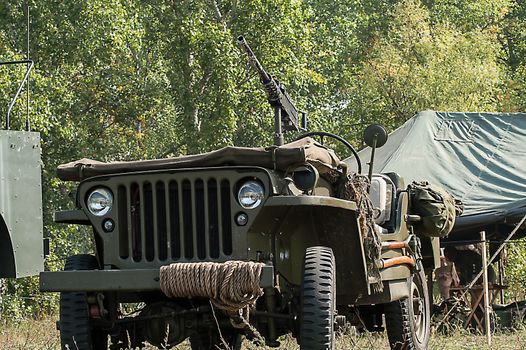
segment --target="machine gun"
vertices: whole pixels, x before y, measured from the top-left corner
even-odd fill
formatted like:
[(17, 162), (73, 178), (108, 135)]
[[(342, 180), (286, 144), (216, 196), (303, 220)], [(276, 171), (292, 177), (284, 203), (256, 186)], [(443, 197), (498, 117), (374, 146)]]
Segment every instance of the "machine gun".
[[(237, 38), (239, 43), (246, 52), (249, 57), (249, 62), (259, 74), (260, 80), (264, 86), (267, 94), (268, 101), (274, 109), (275, 136), (274, 140), (276, 146), (284, 145), (283, 131), (297, 131), (301, 129), (306, 130), (306, 112), (298, 111), (283, 85), (276, 79), (267, 73), (242, 35)], [(301, 126), (298, 125), (298, 114), (301, 114)]]

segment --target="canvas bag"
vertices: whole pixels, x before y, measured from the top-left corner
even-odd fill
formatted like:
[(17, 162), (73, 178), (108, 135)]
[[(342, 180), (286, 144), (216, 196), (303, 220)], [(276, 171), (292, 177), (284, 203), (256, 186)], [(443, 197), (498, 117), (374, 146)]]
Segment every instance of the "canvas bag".
[(411, 214), (415, 214), (421, 216), (421, 221), (417, 222), (414, 226), (416, 233), (426, 236), (435, 237), (446, 237), (451, 231), (455, 223), (456, 216), (462, 214), (462, 203), (456, 202), (452, 195), (442, 188), (438, 186), (430, 184), (425, 181), (418, 182), (414, 181), (408, 188), (410, 194), (411, 206), (410, 210)]

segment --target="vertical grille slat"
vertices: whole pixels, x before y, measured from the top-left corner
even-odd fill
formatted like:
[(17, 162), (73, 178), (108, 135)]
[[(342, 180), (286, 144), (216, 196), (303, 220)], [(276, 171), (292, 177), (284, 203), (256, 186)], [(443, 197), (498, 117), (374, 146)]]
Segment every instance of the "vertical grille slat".
[(172, 247), (171, 232), (172, 228), (171, 223), (171, 219), (172, 215), (168, 214), (170, 213), (170, 195), (169, 182), (163, 182), (164, 187), (165, 191), (165, 207), (166, 213), (165, 213), (166, 235), (166, 247), (167, 251), (166, 258), (167, 259), (172, 256)]
[(192, 253), (191, 258), (195, 258), (198, 257), (197, 231), (197, 213), (196, 196), (195, 181), (189, 181), (190, 187), (190, 198), (191, 202), (190, 206), (191, 218), (191, 229), (189, 226), (185, 233), (186, 237), (191, 237), (192, 243), (192, 248), (191, 246)]
[(180, 226), (181, 220), (179, 215), (180, 211), (179, 186), (176, 181), (173, 180), (169, 182), (169, 201), (170, 203), (169, 208), (170, 215), (168, 215), (170, 219), (170, 238), (171, 246), (170, 244), (171, 255), (170, 255), (172, 259), (177, 260), (181, 258), (181, 254), (180, 247), (182, 246), (181, 239), (181, 224)]
[(141, 251), (142, 259), (145, 259), (146, 251), (146, 233), (145, 210), (145, 203), (146, 205), (144, 186), (139, 186), (139, 196), (141, 203), (140, 201), (139, 207), (140, 207), (139, 211), (140, 221), (140, 231)]
[[(218, 208), (218, 233), (219, 245), (218, 243), (219, 252), (222, 253), (224, 249), (223, 250), (224, 244), (223, 239), (224, 235), (223, 230), (224, 232), (223, 225), (223, 209), (220, 204), (216, 207)], [(222, 192), (221, 187), (219, 180), (218, 179), (217, 188), (217, 193), (218, 203), (221, 203)]]
[(144, 213), (144, 225), (143, 232), (145, 251), (144, 249), (146, 260), (150, 262), (154, 260), (155, 254), (156, 228), (155, 221), (156, 216), (155, 199), (154, 187), (153, 187), (152, 183), (148, 182), (143, 186), (144, 204), (142, 212)]
[(197, 179), (194, 183), (194, 188), (192, 192), (194, 193), (195, 208), (194, 213), (195, 222), (194, 231), (195, 245), (196, 255), (198, 259), (203, 260), (206, 258), (206, 238), (207, 234), (206, 229), (205, 202), (205, 190), (204, 181), (201, 179)]
[(129, 254), (128, 254), (133, 260), (133, 228), (132, 221), (133, 223), (132, 213), (131, 211), (132, 205), (131, 186), (125, 186), (126, 196), (126, 207), (122, 209), (122, 211), (126, 210), (127, 224), (127, 230), (126, 228), (128, 239), (128, 250)]
[[(185, 189), (185, 186), (189, 186), (188, 180), (185, 180), (179, 183), (180, 197), (179, 212), (181, 227), (180, 235), (181, 237), (181, 256), (187, 259), (191, 259), (193, 255), (193, 237), (192, 239), (191, 234), (189, 238), (187, 236), (187, 232), (188, 223), (190, 223), (190, 228), (188, 229), (188, 233), (190, 233), (191, 227), (191, 200), (188, 189)], [(190, 219), (188, 219), (188, 214), (190, 214)]]
[(165, 261), (168, 256), (168, 231), (167, 210), (168, 206), (166, 200), (167, 195), (166, 186), (163, 181), (158, 181), (155, 186), (155, 196), (156, 210), (153, 211), (156, 213), (156, 224), (155, 226), (157, 230), (155, 246), (157, 250), (156, 253), (156, 257), (161, 261)]
[(130, 216), (132, 219), (131, 233), (132, 249), (132, 256), (134, 261), (138, 262), (142, 260), (142, 248), (141, 229), (142, 227), (140, 202), (141, 200), (141, 192), (137, 183), (133, 183), (130, 188), (130, 196), (131, 200), (130, 211)]
[(119, 255), (121, 259), (128, 259), (130, 250), (130, 244), (128, 228), (131, 227), (128, 215), (129, 201), (128, 199), (126, 187), (122, 185), (119, 185), (118, 190), (118, 223), (120, 223), (118, 227), (119, 239)]
[(226, 256), (232, 254), (232, 235), (231, 214), (231, 210), (230, 206), (231, 204), (230, 194), (232, 190), (230, 184), (228, 180), (225, 179), (221, 181), (221, 195), (220, 199), (221, 203), (219, 206), (222, 210), (222, 218), (223, 252)]
[(221, 183), (225, 180), (221, 180), (221, 182), (220, 183), (218, 179), (217, 188), (217, 196), (219, 205), (217, 207), (218, 230), (219, 246), (219, 252), (222, 253), (224, 249), (223, 250), (224, 244), (223, 240), (224, 236), (224, 227), (223, 223), (224, 217), (223, 212), (223, 208), (221, 204), (221, 197), (223, 194), (222, 188), (221, 187)]
[(203, 202), (204, 214), (203, 212), (204, 219), (203, 226), (205, 243), (204, 241), (204, 252), (205, 250), (204, 256), (208, 258), (212, 257), (211, 256), (210, 248), (210, 235), (211, 233), (209, 221), (209, 209), (208, 188), (208, 182), (203, 179), (202, 184), (203, 182)]
[(200, 175), (186, 175), (180, 176), (175, 175), (171, 178), (150, 176), (132, 180), (133, 182), (119, 184), (115, 190), (118, 196), (118, 218), (119, 224), (116, 234), (119, 240), (118, 251), (120, 259), (135, 263), (149, 263), (156, 264), (168, 261), (190, 261), (223, 260), (233, 253), (232, 230), (232, 214), (231, 204), (235, 182), (225, 177), (212, 177)]
[(153, 261), (154, 257), (158, 257), (158, 242), (160, 233), (158, 229), (158, 217), (159, 209), (157, 203), (157, 191), (156, 184), (154, 183), (149, 185), (150, 190), (151, 190), (149, 198), (151, 199), (151, 204), (147, 207), (152, 208), (151, 225), (148, 229), (146, 233), (148, 238), (150, 238), (151, 248), (148, 248), (152, 254), (149, 261)]
[(218, 199), (218, 188), (216, 179), (209, 179), (207, 183), (207, 203), (206, 207), (207, 213), (207, 227), (208, 231), (207, 240), (207, 244), (209, 248), (209, 256), (214, 259), (219, 258), (220, 254), (219, 228)]

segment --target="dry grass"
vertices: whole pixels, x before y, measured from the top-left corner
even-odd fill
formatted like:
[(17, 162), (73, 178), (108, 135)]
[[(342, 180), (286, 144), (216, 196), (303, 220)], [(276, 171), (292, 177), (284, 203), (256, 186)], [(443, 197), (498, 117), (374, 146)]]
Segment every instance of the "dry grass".
[(5, 350), (51, 350), (60, 349), (60, 343), (58, 331), (56, 329), (55, 321), (48, 319), (40, 321), (32, 320), (23, 320), (19, 322), (7, 322), (4, 320), (0, 320), (0, 349)]
[[(16, 323), (0, 321), (0, 349), (5, 350), (56, 350), (60, 349), (59, 337), (53, 320), (47, 319), (42, 321), (26, 320)], [(485, 336), (475, 336), (464, 331), (460, 331), (448, 337), (434, 334), (430, 343), (429, 350), (488, 350), (492, 349), (507, 350), (517, 350), (526, 349), (526, 328), (519, 331), (494, 335), (492, 346), (487, 346)], [(379, 350), (388, 350), (387, 341), (385, 335), (370, 334), (362, 336), (345, 336), (338, 339), (336, 350), (368, 350), (372, 349)], [(294, 350), (299, 348), (292, 337), (282, 338), (282, 344), (279, 350)], [(179, 350), (189, 350), (189, 345), (185, 343), (173, 348)], [(258, 348), (245, 341), (243, 349), (253, 350)], [(146, 349), (151, 350), (156, 349), (148, 346)]]

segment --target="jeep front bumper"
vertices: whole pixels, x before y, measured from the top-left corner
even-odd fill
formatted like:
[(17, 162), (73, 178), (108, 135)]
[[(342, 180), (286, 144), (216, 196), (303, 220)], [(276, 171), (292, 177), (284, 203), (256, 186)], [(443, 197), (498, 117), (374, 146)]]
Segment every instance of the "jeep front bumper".
[[(93, 292), (112, 291), (131, 292), (154, 291), (160, 291), (159, 276), (159, 269), (136, 269), (134, 270), (90, 270), (47, 272), (40, 273), (40, 291), (45, 292)], [(270, 288), (274, 286), (274, 269), (272, 265), (268, 265), (263, 267), (261, 274), (260, 283), (261, 288)]]

